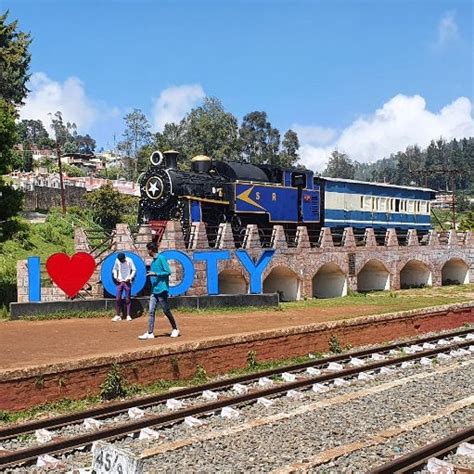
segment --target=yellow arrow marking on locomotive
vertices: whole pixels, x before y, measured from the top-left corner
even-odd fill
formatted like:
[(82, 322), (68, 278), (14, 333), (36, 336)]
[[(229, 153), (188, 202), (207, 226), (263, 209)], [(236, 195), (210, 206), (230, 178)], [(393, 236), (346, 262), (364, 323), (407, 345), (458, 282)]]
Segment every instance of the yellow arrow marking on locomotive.
[(261, 209), (266, 211), (266, 209), (257, 203), (251, 198), (250, 199), (250, 194), (255, 186), (252, 186), (247, 189), (237, 196), (237, 199), (239, 199), (251, 205)]

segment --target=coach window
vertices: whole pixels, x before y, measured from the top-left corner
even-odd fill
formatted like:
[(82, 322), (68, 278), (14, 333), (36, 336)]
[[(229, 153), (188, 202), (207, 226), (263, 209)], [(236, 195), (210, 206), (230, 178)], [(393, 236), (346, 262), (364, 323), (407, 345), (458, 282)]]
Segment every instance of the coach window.
[(430, 214), (428, 213), (430, 213), (430, 204), (428, 200), (426, 203), (426, 213)]
[(364, 199), (364, 209), (369, 210), (371, 209), (372, 203), (372, 198), (369, 196), (365, 196)]
[(400, 199), (395, 199), (395, 212), (400, 212)]
[(387, 201), (389, 201), (385, 198), (380, 198), (380, 210), (382, 211), (386, 211), (387, 209)]
[(364, 207), (364, 197), (362, 196), (360, 196), (360, 208), (363, 209)]

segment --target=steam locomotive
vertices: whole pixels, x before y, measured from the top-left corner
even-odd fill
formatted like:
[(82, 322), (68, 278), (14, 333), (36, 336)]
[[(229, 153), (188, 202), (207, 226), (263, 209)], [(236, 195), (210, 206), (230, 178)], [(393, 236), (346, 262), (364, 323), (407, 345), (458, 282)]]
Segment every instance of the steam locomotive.
[(409, 229), (415, 229), (423, 235), (431, 228), (430, 213), (430, 202), (435, 196), (433, 190), (429, 189), (315, 176), (312, 171), (298, 168), (284, 168), (273, 165), (256, 165), (244, 162), (226, 161), (217, 161), (203, 155), (192, 158), (190, 171), (179, 170), (177, 166), (178, 152), (171, 150), (163, 153), (155, 150), (150, 157), (150, 166), (139, 178), (141, 197), (139, 207), (139, 224), (153, 221), (180, 220), (187, 238), (193, 222), (206, 222), (208, 233), (214, 233), (220, 223), (230, 222), (236, 242), (243, 237), (247, 224), (257, 224), (262, 240), (269, 239), (272, 226), (276, 224), (283, 225), (287, 236), (295, 235), (297, 226), (303, 225), (307, 227), (309, 236), (318, 235), (321, 227), (330, 227), (335, 235), (342, 234), (344, 227), (353, 227), (355, 232), (363, 233), (369, 226), (382, 233), (388, 228), (394, 228), (400, 233), (405, 233)]

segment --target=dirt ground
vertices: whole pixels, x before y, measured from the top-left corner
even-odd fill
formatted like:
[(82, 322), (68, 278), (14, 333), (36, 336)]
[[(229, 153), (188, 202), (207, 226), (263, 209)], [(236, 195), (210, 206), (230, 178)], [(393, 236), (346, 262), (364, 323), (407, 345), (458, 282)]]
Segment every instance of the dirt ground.
[[(147, 330), (147, 317), (143, 316), (131, 321), (113, 322), (109, 319), (76, 319), (33, 321), (7, 321), (0, 323), (0, 370), (15, 369), (77, 360), (82, 358), (115, 354), (128, 353), (158, 345), (165, 347), (229, 336), (304, 325), (340, 319), (341, 308), (317, 309), (313, 308), (287, 309), (283, 312), (275, 311), (256, 311), (252, 313), (225, 313), (221, 314), (191, 313), (174, 313), (182, 334), (177, 340), (169, 337), (170, 327), (166, 317), (157, 317), (155, 325), (155, 340), (139, 341), (138, 336)], [(377, 313), (378, 307), (373, 305), (367, 306), (361, 305), (351, 308), (351, 317)]]

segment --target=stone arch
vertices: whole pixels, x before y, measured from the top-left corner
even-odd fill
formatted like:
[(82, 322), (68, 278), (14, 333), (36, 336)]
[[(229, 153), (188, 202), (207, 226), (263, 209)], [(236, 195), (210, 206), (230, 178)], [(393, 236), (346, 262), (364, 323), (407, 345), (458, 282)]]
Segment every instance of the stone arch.
[(220, 294), (244, 294), (248, 293), (248, 284), (241, 271), (233, 269), (225, 269), (219, 273), (218, 277), (219, 291)]
[(312, 279), (312, 293), (313, 297), (322, 298), (329, 298), (345, 296), (347, 295), (347, 279), (345, 274), (337, 264), (329, 262), (321, 266)]
[(300, 299), (301, 291), (301, 281), (296, 273), (286, 266), (278, 265), (279, 266), (274, 266), (264, 279), (263, 284), (263, 293), (279, 293), (281, 301), (292, 301)]
[(357, 274), (357, 291), (390, 290), (390, 273), (384, 264), (380, 260), (372, 259), (366, 262)]
[(412, 259), (407, 262), (403, 267), (400, 272), (400, 288), (404, 289), (412, 287), (431, 286), (432, 284), (432, 272), (427, 264), (419, 260)]
[(445, 262), (442, 268), (442, 285), (457, 284), (465, 284), (469, 283), (469, 267), (463, 259), (459, 258), (452, 258)]

